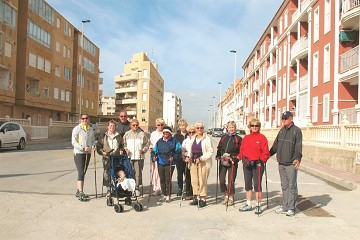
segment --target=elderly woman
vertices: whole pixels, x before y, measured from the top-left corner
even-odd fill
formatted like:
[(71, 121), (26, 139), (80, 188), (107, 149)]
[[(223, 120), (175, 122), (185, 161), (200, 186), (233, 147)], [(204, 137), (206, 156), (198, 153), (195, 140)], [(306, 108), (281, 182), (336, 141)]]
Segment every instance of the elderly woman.
[(153, 148), (151, 154), (152, 160), (158, 162), (158, 171), (160, 179), (161, 188), (163, 192), (162, 199), (168, 202), (170, 201), (171, 191), (171, 179), (174, 169), (176, 162), (180, 160), (181, 156), (181, 145), (176, 139), (172, 137), (171, 128), (166, 125), (163, 130), (163, 137), (159, 139)]
[(111, 156), (122, 154), (119, 152), (122, 152), (123, 148), (123, 139), (120, 134), (116, 131), (116, 123), (113, 119), (108, 122), (107, 132), (103, 135), (105, 136), (97, 143), (97, 150), (98, 154), (102, 156), (103, 168), (104, 169), (103, 176), (103, 184), (107, 189), (107, 193), (106, 197), (110, 197), (110, 180), (111, 182), (110, 173), (110, 160)]
[[(224, 194), (224, 199), (222, 202), (222, 204), (230, 206), (234, 204), (234, 200), (233, 198), (235, 191), (235, 187), (234, 185), (237, 174), (238, 165), (238, 161), (237, 156), (240, 151), (240, 147), (242, 140), (242, 138), (236, 134), (236, 125), (234, 121), (229, 121), (227, 124), (227, 132), (220, 140), (217, 147), (217, 153), (216, 157), (217, 161), (220, 161), (219, 168), (219, 175), (220, 189)], [(226, 174), (228, 174), (228, 183), (232, 186), (226, 186)]]
[(189, 170), (190, 164), (190, 158), (187, 158), (188, 154), (188, 146), (190, 143), (192, 137), (194, 136), (195, 132), (195, 128), (193, 125), (189, 125), (186, 129), (187, 133), (187, 136), (182, 143), (182, 158), (186, 165), (184, 170), (185, 172), (185, 196), (185, 200), (192, 200), (193, 198), (193, 192), (191, 184), (191, 180), (190, 169)]
[[(162, 133), (165, 123), (165, 122), (163, 118), (158, 118), (155, 120), (156, 126), (156, 130), (151, 133), (150, 138), (149, 147), (150, 151), (152, 150), (158, 140), (163, 137), (163, 131)], [(152, 178), (151, 180), (153, 188), (153, 192), (152, 195), (161, 195), (161, 190), (160, 179), (158, 173), (158, 171), (157, 162), (153, 162), (152, 167), (151, 165)]]
[(211, 166), (212, 166), (212, 156), (214, 151), (211, 142), (211, 138), (204, 133), (204, 124), (201, 122), (197, 122), (195, 125), (196, 133), (194, 137), (192, 137), (188, 146), (188, 155), (185, 160), (190, 161), (190, 167), (191, 181), (193, 190), (194, 198), (190, 205), (197, 205), (201, 208), (206, 207), (207, 186), (207, 182)]
[[(177, 161), (176, 165), (177, 173), (177, 179), (178, 189), (177, 196), (182, 196), (183, 188), (183, 178), (185, 174), (186, 161), (182, 160), (181, 161)], [(174, 136), (175, 140), (176, 139), (181, 145), (186, 138), (187, 136), (186, 126), (187, 128), (187, 122), (185, 119), (181, 119), (178, 121), (178, 125), (179, 129), (175, 135)]]
[(264, 135), (260, 133), (261, 124), (258, 119), (254, 118), (249, 122), (248, 126), (250, 130), (250, 134), (245, 136), (243, 140), (240, 148), (240, 152), (238, 158), (242, 160), (243, 164), (244, 179), (245, 183), (246, 197), (247, 200), (245, 206), (238, 210), (243, 211), (252, 211), (252, 205), (251, 205), (253, 189), (252, 183), (254, 183), (254, 187), (256, 199), (257, 203), (255, 209), (255, 214), (261, 214), (262, 212), (260, 205), (261, 199), (261, 192), (262, 190), (261, 181), (264, 171), (264, 165), (267, 161), (270, 156), (267, 139)]
[(124, 144), (124, 148), (130, 160), (131, 165), (136, 182), (136, 191), (135, 189), (136, 196), (140, 196), (139, 187), (141, 185), (143, 185), (142, 180), (142, 172), (144, 161), (144, 155), (148, 149), (148, 139), (143, 131), (139, 130), (139, 121), (136, 119), (132, 119), (130, 123), (130, 130), (125, 133), (123, 137)]

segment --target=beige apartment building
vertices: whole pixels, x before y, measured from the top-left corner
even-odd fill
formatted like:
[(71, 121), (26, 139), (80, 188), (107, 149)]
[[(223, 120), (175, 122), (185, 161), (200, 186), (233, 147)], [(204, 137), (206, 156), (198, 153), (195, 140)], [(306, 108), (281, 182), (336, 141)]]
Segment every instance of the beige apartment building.
[(118, 115), (120, 110), (126, 110), (129, 118), (135, 118), (139, 120), (141, 128), (145, 131), (151, 131), (155, 129), (155, 119), (163, 116), (163, 104), (164, 82), (158, 70), (158, 65), (154, 62), (150, 61), (146, 54), (143, 52), (133, 54), (130, 62), (125, 64), (123, 73), (114, 77), (116, 98), (115, 103), (116, 107), (115, 114)]
[[(5, 10), (0, 16), (8, 19), (0, 23), (1, 48), (7, 54), (1, 55), (1, 69), (0, 110), (0, 117), (9, 116), (13, 118), (32, 118), (32, 125), (48, 125), (50, 119), (61, 121), (77, 121), (80, 110), (80, 102), (82, 102), (82, 112), (97, 117), (99, 84), (99, 49), (84, 35), (84, 48), (82, 48), (82, 33), (63, 17), (44, 0), (0, 0), (1, 8)], [(80, 77), (82, 71), (83, 87), (80, 91)], [(79, 100), (82, 94), (82, 101)]]

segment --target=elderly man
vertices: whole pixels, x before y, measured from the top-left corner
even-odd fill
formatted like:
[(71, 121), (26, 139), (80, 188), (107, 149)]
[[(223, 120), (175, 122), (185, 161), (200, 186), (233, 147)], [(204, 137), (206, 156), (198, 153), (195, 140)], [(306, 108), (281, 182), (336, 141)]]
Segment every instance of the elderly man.
[(130, 123), (127, 118), (128, 118), (127, 113), (125, 110), (121, 110), (119, 114), (119, 120), (120, 120), (118, 124), (117, 123), (116, 131), (123, 137), (126, 132), (130, 130)]
[(297, 194), (297, 174), (300, 163), (302, 156), (302, 133), (300, 128), (294, 125), (293, 120), (293, 114), (289, 111), (285, 111), (281, 117), (283, 125), (278, 134), (276, 138), (270, 151), (271, 156), (277, 153), (276, 157), (278, 162), (278, 167), (280, 176), (282, 192), (283, 196), (283, 205), (275, 211), (278, 214), (282, 213), (288, 216), (294, 216), (295, 214)]

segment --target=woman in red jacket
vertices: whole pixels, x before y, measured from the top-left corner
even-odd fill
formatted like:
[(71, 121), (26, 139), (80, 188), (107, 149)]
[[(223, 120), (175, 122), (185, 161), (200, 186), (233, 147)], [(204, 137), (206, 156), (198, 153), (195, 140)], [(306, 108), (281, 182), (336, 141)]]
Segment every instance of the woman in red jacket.
[(264, 135), (260, 133), (261, 124), (258, 119), (255, 118), (250, 121), (248, 126), (250, 130), (250, 134), (245, 136), (243, 139), (238, 157), (243, 163), (244, 180), (245, 182), (246, 198), (247, 200), (245, 206), (239, 209), (241, 211), (251, 211), (252, 207), (251, 203), (253, 190), (252, 185), (252, 181), (254, 184), (254, 189), (257, 203), (255, 209), (255, 214), (260, 214), (262, 211), (260, 206), (261, 198), (261, 181), (264, 171), (264, 165), (270, 156), (267, 139)]

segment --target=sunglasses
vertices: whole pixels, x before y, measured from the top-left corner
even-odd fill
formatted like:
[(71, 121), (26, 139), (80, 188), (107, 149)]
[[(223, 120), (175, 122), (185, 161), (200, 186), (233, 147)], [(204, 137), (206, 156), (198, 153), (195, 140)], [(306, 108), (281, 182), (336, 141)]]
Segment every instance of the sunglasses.
[(195, 129), (205, 129), (202, 127), (198, 127)]
[(88, 118), (89, 117), (85, 117), (81, 118), (81, 120), (87, 120)]
[(121, 115), (118, 117), (128, 117), (125, 115)]
[(260, 125), (249, 125), (252, 127), (260, 127)]
[(157, 124), (159, 125), (155, 125), (158, 126), (164, 126), (164, 124)]
[(195, 132), (187, 132), (190, 134), (195, 134)]
[(138, 126), (140, 125), (134, 124), (130, 125), (133, 126)]
[(290, 118), (282, 118), (282, 120), (288, 120)]

